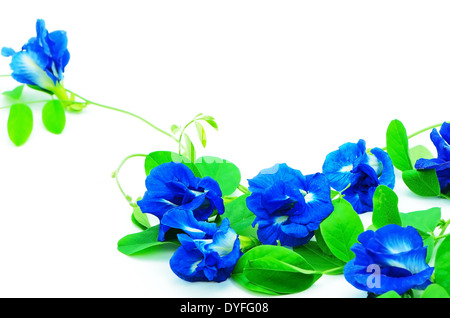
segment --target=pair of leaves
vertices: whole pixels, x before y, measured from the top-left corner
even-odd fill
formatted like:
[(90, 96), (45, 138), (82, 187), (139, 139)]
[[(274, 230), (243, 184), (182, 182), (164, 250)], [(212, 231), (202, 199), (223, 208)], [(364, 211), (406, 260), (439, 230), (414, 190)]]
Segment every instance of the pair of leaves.
[(318, 272), (301, 256), (297, 253), (287, 248), (281, 246), (265, 245), (261, 245), (251, 249), (242, 256), (238, 261), (231, 277), (241, 286), (254, 292), (272, 295), (279, 295), (297, 293), (307, 289), (313, 285), (322, 275)]
[(420, 196), (431, 197), (435, 197), (440, 195), (440, 185), (435, 170), (416, 170), (414, 167), (416, 161), (421, 158), (429, 159), (434, 158), (432, 154), (424, 145), (419, 145), (409, 149), (409, 142), (406, 130), (402, 122), (396, 119), (391, 121), (386, 132), (386, 148), (394, 166), (402, 172), (402, 178), (407, 187), (413, 192)]
[[(26, 143), (30, 136), (33, 129), (34, 120), (33, 119), (33, 113), (30, 107), (26, 104), (18, 102), (11, 105), (7, 123), (7, 129), (10, 140), (17, 146), (20, 146)], [(65, 111), (63, 106), (59, 100), (50, 100), (43, 106), (42, 113), (42, 121), (46, 129), (50, 132), (56, 134), (61, 134), (64, 129), (66, 121)], [(22, 85), (10, 91), (2, 93), (6, 96), (17, 101), (21, 98), (24, 85)]]

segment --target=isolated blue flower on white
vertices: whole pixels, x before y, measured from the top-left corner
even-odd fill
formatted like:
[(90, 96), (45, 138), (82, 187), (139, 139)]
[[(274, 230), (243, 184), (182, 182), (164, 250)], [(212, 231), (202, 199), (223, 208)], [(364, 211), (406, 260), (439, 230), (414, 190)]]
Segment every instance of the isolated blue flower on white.
[(12, 70), (12, 77), (19, 82), (38, 87), (46, 91), (53, 93), (60, 99), (67, 100), (67, 94), (63, 87), (62, 83), (64, 76), (64, 70), (70, 59), (70, 54), (67, 48), (68, 41), (65, 31), (58, 30), (49, 33), (45, 27), (45, 20), (39, 19), (36, 24), (36, 28), (37, 36), (30, 38), (28, 42), (22, 47), (22, 50), (17, 52), (11, 48), (3, 47), (1, 52), (4, 57), (12, 57), (10, 66)]
[(361, 139), (356, 143), (346, 143), (340, 146), (339, 149), (328, 154), (323, 165), (323, 172), (329, 180), (332, 188), (337, 191), (343, 191), (346, 200), (350, 202), (357, 213), (363, 213), (373, 210), (373, 195), (378, 185), (385, 185), (392, 189), (394, 188), (395, 182), (394, 168), (391, 160), (387, 153), (379, 148), (375, 148), (371, 149), (369, 154), (366, 150), (366, 145), (365, 141)]

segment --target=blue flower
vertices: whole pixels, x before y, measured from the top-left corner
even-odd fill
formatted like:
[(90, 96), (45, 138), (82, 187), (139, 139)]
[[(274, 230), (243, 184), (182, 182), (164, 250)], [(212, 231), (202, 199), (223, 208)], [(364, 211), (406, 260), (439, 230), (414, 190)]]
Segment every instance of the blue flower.
[[(209, 226), (206, 233), (200, 230), (196, 233), (202, 232), (203, 239), (193, 238), (192, 235), (184, 234), (178, 234), (178, 239), (182, 245), (175, 251), (170, 260), (170, 266), (172, 270), (176, 275), (184, 280), (191, 282), (202, 281), (210, 281), (221, 282), (229, 278), (238, 260), (242, 254), (240, 247), (240, 242), (238, 236), (234, 230), (229, 227), (229, 221), (226, 217), (222, 222), (219, 228), (214, 224), (210, 223), (217, 228), (213, 231)], [(196, 232), (192, 227), (190, 233)], [(199, 224), (208, 222), (198, 222)]]
[(152, 169), (145, 182), (147, 190), (142, 199), (137, 203), (143, 213), (149, 213), (154, 215), (160, 219), (159, 235), (158, 239), (163, 242), (165, 233), (172, 227), (164, 223), (164, 216), (173, 209), (178, 208), (185, 210), (191, 210), (196, 220), (203, 221), (207, 220), (215, 210), (221, 215), (224, 211), (224, 207), (221, 190), (217, 182), (210, 177), (199, 178), (194, 176), (193, 172), (185, 165), (181, 163), (170, 162), (162, 164)]
[(394, 291), (401, 295), (411, 289), (424, 289), (430, 282), (430, 278), (433, 272), (434, 268), (429, 266), (426, 262), (426, 257), (427, 249), (423, 245), (423, 241), (420, 235), (416, 229), (410, 226), (402, 227), (398, 225), (391, 224), (378, 229), (376, 232), (369, 230), (360, 234), (358, 238), (359, 243), (355, 243), (351, 249), (355, 254), (355, 258), (346, 264), (344, 268), (344, 275), (346, 280), (355, 287), (361, 290), (380, 295), (389, 291)]
[(67, 37), (65, 31), (54, 31), (49, 33), (45, 27), (45, 21), (38, 19), (36, 25), (37, 36), (32, 38), (23, 46), (21, 51), (15, 52), (13, 49), (4, 47), (1, 52), (3, 56), (8, 57), (12, 56), (12, 60), (10, 66), (13, 71), (11, 76), (19, 82), (37, 87), (55, 94), (60, 100), (68, 100), (67, 94), (62, 84), (64, 70), (70, 59), (70, 54), (67, 48)]
[(431, 159), (420, 159), (416, 161), (415, 168), (419, 170), (424, 170), (433, 169), (436, 171), (440, 186), (441, 192), (444, 194), (450, 193), (450, 124), (445, 122), (444, 122), (440, 128), (439, 132), (434, 128), (430, 134), (431, 139), (437, 150), (438, 155), (437, 158)]
[(350, 202), (357, 213), (363, 213), (373, 210), (373, 195), (375, 190), (378, 185), (385, 185), (392, 189), (394, 188), (395, 182), (394, 168), (391, 160), (387, 153), (379, 148), (373, 148), (367, 154), (365, 140), (359, 140), (358, 143), (346, 143), (340, 146), (339, 149), (328, 154), (323, 165), (323, 172), (329, 180), (332, 188), (338, 191), (343, 191), (346, 200)]
[(275, 245), (278, 240), (282, 246), (296, 246), (304, 244), (309, 241), (320, 224), (333, 210), (333, 206), (331, 202), (329, 182), (324, 175), (319, 173), (305, 176), (298, 170), (293, 169), (285, 164), (277, 164), (271, 168), (262, 170), (257, 176), (249, 180), (249, 189), (252, 193), (247, 199), (247, 206), (256, 216), (252, 226), (258, 225), (257, 232), (260, 243)]

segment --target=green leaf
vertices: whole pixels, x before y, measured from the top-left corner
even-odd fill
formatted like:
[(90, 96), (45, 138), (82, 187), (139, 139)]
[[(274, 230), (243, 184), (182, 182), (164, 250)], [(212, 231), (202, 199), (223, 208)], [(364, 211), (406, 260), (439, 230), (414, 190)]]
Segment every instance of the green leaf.
[(23, 89), (25, 85), (22, 85), (18, 86), (10, 91), (6, 91), (2, 93), (4, 95), (15, 100), (19, 100), (22, 94), (23, 90)]
[(145, 171), (146, 175), (148, 175), (152, 169), (164, 163), (175, 162), (179, 162), (184, 164), (189, 167), (196, 177), (201, 177), (200, 173), (195, 165), (187, 158), (176, 153), (168, 151), (155, 151), (147, 155), (144, 163)]
[(198, 136), (201, 143), (203, 147), (206, 147), (206, 133), (202, 125), (197, 121), (196, 120), (195, 124)]
[(442, 242), (439, 246), (436, 255), (434, 267), (435, 269), (434, 273), (435, 277), (435, 282), (441, 286), (450, 294), (450, 236), (447, 236)]
[(196, 160), (195, 165), (198, 169), (203, 177), (208, 176), (212, 178), (217, 181), (221, 189), (223, 197), (232, 194), (236, 190), (240, 183), (241, 179), (241, 175), (240, 171), (237, 166), (230, 162), (226, 160), (220, 158), (209, 156), (204, 156)]
[(424, 291), (422, 295), (421, 294), (421, 298), (450, 298), (449, 293), (443, 287), (438, 284), (430, 284)]
[(276, 295), (296, 293), (304, 290), (308, 288), (321, 277), (321, 274), (316, 272), (300, 255), (283, 246), (261, 245), (251, 249), (240, 258), (235, 267), (233, 273), (232, 278), (242, 286), (253, 291), (268, 294)]
[(24, 104), (15, 104), (11, 106), (8, 119), (7, 126), (8, 134), (10, 139), (16, 146), (20, 146), (24, 144), (28, 139), (32, 131), (33, 127), (33, 116), (32, 111), (30, 107)]
[(164, 242), (158, 241), (159, 225), (157, 225), (147, 229), (147, 230), (136, 233), (130, 234), (122, 238), (118, 242), (118, 250), (122, 253), (126, 255), (132, 255), (146, 250), (152, 247), (162, 245), (179, 245), (179, 243), (175, 240), (166, 239)]
[(417, 160), (422, 158), (425, 159), (430, 159), (434, 158), (433, 154), (424, 146), (422, 145), (418, 145), (409, 149), (409, 154), (412, 166), (414, 167)]
[(394, 191), (388, 187), (384, 185), (379, 185), (376, 189), (373, 198), (373, 206), (372, 223), (376, 228), (380, 228), (386, 225), (391, 224), (396, 224), (402, 226), (398, 206), (398, 198)]
[(147, 214), (142, 212), (140, 208), (136, 203), (134, 206), (133, 204), (133, 211), (131, 216), (132, 220), (132, 222), (142, 229), (143, 230), (145, 230), (151, 227)]
[(418, 230), (429, 234), (433, 233), (436, 228), (437, 227), (441, 217), (441, 208), (436, 207), (425, 210), (417, 211), (406, 213), (400, 213), (401, 222), (402, 226), (412, 226)]
[(308, 243), (297, 247), (292, 248), (294, 251), (302, 256), (315, 270), (324, 274), (331, 275), (337, 275), (343, 273), (343, 268), (346, 263), (331, 255), (324, 253), (316, 241), (309, 241)]
[(322, 234), (319, 227), (318, 229), (314, 231), (314, 236), (315, 240), (322, 252), (328, 255), (333, 256), (334, 256), (330, 249), (329, 248), (326, 244)]
[(220, 215), (220, 219), (228, 218), (230, 222), (230, 227), (234, 229), (237, 234), (247, 236), (253, 237), (257, 238), (256, 229), (252, 225), (255, 218), (255, 214), (248, 209), (246, 203), (246, 199), (250, 194), (245, 194), (230, 202), (225, 205), (225, 209), (224, 214)]
[(335, 257), (343, 261), (347, 262), (354, 258), (354, 254), (350, 249), (355, 242), (356, 244), (358, 236), (364, 231), (364, 228), (362, 222), (358, 214), (354, 210), (350, 203), (343, 199), (338, 199), (334, 201), (333, 200), (334, 210), (320, 225), (320, 229), (323, 238), (326, 244)]
[(195, 162), (196, 158), (196, 153), (195, 148), (191, 140), (187, 134), (184, 134), (184, 138), (186, 147), (185, 154), (184, 154), (191, 162)]
[(49, 132), (56, 134), (61, 134), (64, 129), (66, 121), (65, 111), (62, 103), (58, 100), (54, 100), (47, 102), (44, 106), (42, 110), (42, 120), (44, 125)]
[(440, 195), (440, 187), (436, 172), (433, 168), (430, 170), (407, 170), (402, 172), (402, 178), (407, 187), (413, 192), (418, 195), (426, 197), (435, 197)]
[(176, 125), (172, 125), (171, 127), (171, 131), (174, 135), (175, 134), (180, 130), (180, 127)]
[(205, 121), (212, 127), (216, 130), (218, 130), (218, 126), (215, 120), (212, 116), (203, 116), (203, 117), (196, 119), (199, 120), (203, 120)]
[(389, 291), (383, 294), (378, 296), (377, 298), (402, 298), (397, 292), (393, 291)]
[(409, 155), (409, 144), (405, 127), (400, 120), (392, 120), (389, 125), (386, 134), (386, 139), (387, 151), (392, 161), (394, 166), (401, 171), (413, 169)]

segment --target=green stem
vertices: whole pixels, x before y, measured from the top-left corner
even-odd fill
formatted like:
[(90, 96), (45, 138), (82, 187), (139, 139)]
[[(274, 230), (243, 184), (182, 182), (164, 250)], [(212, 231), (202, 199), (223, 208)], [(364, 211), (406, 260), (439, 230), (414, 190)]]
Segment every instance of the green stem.
[(179, 155), (181, 155), (182, 149), (182, 138), (184, 134), (184, 132), (190, 124), (191, 124), (196, 120), (194, 119), (192, 120), (187, 124), (184, 127), (181, 131), (178, 139), (179, 151)]
[(169, 133), (161, 129), (145, 119), (133, 113), (117, 108), (98, 103), (94, 102), (83, 97), (67, 89), (66, 90), (66, 91), (81, 99), (87, 103), (93, 105), (107, 109), (123, 113), (129, 115), (138, 119), (142, 121), (154, 129), (163, 134), (167, 136), (176, 142), (179, 143), (178, 139), (176, 137)]
[(406, 137), (409, 139), (422, 133), (431, 129), (439, 127), (443, 124), (441, 122), (440, 124), (436, 124), (422, 129)]
[(11, 75), (9, 74), (5, 74), (7, 75), (0, 75), (0, 77), (11, 77)]
[(239, 183), (238, 188), (241, 192), (245, 194), (249, 194), (251, 193), (248, 188), (240, 184)]
[(450, 219), (448, 220), (447, 220), (441, 228), (441, 231), (439, 235), (438, 234), (438, 238), (439, 236), (443, 236), (446, 230), (450, 223)]
[(126, 200), (131, 204), (132, 202), (132, 200), (130, 196), (125, 193), (120, 183), (119, 178), (119, 173), (123, 165), (130, 159), (136, 157), (145, 157), (148, 155), (142, 154), (134, 154), (128, 156), (122, 160), (117, 169), (113, 172), (112, 176), (116, 181), (116, 183), (120, 191)]

